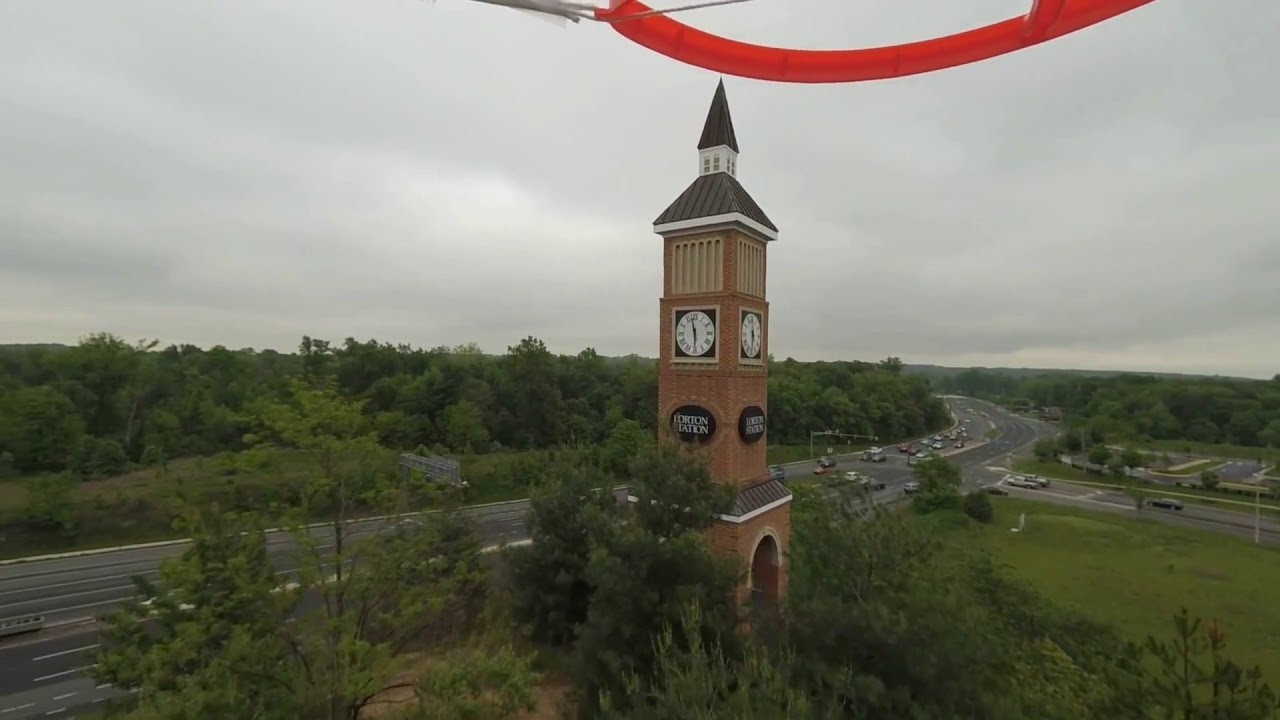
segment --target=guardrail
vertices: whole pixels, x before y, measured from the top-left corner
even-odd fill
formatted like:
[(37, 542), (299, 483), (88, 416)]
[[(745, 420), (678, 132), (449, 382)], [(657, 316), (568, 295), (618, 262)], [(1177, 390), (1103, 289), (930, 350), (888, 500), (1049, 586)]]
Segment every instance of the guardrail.
[(13, 618), (4, 620), (0, 620), (0, 637), (6, 637), (38, 631), (45, 627), (45, 619), (43, 615), (38, 615), (20, 618)]

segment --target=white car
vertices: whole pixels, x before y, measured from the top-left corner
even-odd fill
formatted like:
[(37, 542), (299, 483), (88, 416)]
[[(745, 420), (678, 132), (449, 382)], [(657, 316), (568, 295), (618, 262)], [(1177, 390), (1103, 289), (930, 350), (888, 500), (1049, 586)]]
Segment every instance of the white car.
[(1040, 489), (1041, 485), (1018, 475), (1009, 475), (1004, 478), (1003, 484), (1013, 487), (1028, 489)]

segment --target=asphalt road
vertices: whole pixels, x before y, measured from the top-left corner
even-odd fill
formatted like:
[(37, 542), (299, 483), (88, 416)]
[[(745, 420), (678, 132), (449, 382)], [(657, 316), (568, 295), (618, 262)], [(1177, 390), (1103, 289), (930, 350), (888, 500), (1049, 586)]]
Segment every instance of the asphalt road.
[[(131, 577), (156, 575), (160, 560), (181, 554), (186, 544), (176, 543), (159, 547), (120, 549), (76, 557), (43, 559), (0, 565), (0, 618), (44, 614), (53, 627), (32, 635), (0, 641), (0, 720), (15, 720), (52, 714), (62, 719), (92, 707), (119, 691), (97, 686), (85, 676), (97, 647), (97, 630), (92, 619), (137, 593)], [(986, 469), (986, 464), (1004, 461), (1010, 453), (1027, 452), (1038, 436), (1052, 434), (1052, 426), (1009, 415), (986, 403), (965, 399), (947, 399), (959, 420), (969, 419), (970, 447), (940, 451), (961, 468), (969, 486), (997, 482), (1001, 476)], [(528, 504), (526, 499), (469, 508), (486, 543), (495, 544), (526, 539), (524, 519)], [(857, 461), (858, 454), (838, 456), (838, 472), (857, 469), (889, 486), (873, 495), (879, 502), (902, 495), (902, 485), (912, 478), (912, 469), (892, 446), (883, 464)], [(294, 568), (295, 545), (288, 533), (269, 534), (269, 551), (283, 576)], [(813, 462), (801, 462), (783, 466), (789, 480), (812, 476)], [(356, 534), (375, 532), (385, 521), (375, 520), (355, 524)], [(1000, 432), (995, 441), (983, 442), (988, 431), (994, 428)], [(325, 528), (317, 528), (312, 531), (324, 546)]]
[[(1139, 511), (1133, 499), (1121, 492), (1055, 480), (1050, 488), (1032, 489), (1003, 486), (1012, 496), (1044, 502), (1067, 505), (1088, 509), (1116, 513), (1253, 540), (1255, 536), (1255, 516), (1242, 506), (1238, 512), (1188, 504), (1180, 511), (1146, 507)], [(1257, 518), (1258, 540), (1265, 544), (1280, 544), (1280, 523), (1264, 515)]]

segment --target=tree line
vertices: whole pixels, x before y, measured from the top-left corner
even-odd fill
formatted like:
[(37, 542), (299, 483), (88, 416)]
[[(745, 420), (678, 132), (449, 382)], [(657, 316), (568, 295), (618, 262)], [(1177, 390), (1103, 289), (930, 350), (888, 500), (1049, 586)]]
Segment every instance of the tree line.
[[(581, 463), (548, 462), (541, 468), (527, 521), (533, 544), (483, 556), (474, 527), (454, 511), (359, 528), (337, 515), (322, 534), (295, 523), (294, 572), (279, 576), (259, 517), (194, 506), (189, 511), (194, 542), (153, 580), (138, 580), (139, 598), (107, 616), (93, 676), (130, 692), (107, 713), (132, 720), (347, 718), (373, 717), (446, 720), (506, 720), (531, 707), (546, 668), (559, 666), (568, 684), (562, 715), (587, 720), (795, 720), (964, 718), (1002, 720), (1213, 718), (1219, 720), (1275, 720), (1280, 702), (1259, 673), (1230, 660), (1227, 628), (1183, 612), (1172, 619), (1169, 636), (1133, 643), (1042, 596), (975, 549), (945, 540), (940, 528), (991, 519), (990, 508), (959, 496), (956, 469), (940, 458), (918, 466), (923, 491), (906, 512), (867, 505), (857, 498), (799, 491), (793, 504), (789, 594), (779, 610), (760, 613), (738, 602), (744, 567), (712, 551), (705, 531), (733, 500), (732, 491), (712, 482), (704, 458), (679, 446), (646, 442), (628, 459), (638, 502), (621, 504), (599, 486), (606, 470)], [(281, 442), (361, 456), (378, 442), (355, 421), (359, 411), (342, 398), (314, 396), (308, 411), (282, 406), (272, 413), (271, 430)], [(354, 484), (364, 482), (358, 465), (324, 465), (323, 452), (300, 494), (344, 507)], [(389, 478), (368, 491), (390, 512), (405, 506), (414, 481)]]
[(1164, 440), (1188, 440), (1201, 443), (1280, 448), (1280, 375), (1270, 380), (1214, 378), (1171, 379), (1139, 374), (1123, 374), (1106, 377), (1059, 374), (1043, 374), (1022, 378), (974, 369), (934, 380), (945, 391), (997, 400), (1006, 404), (1061, 408), (1065, 425), (1094, 434), (1097, 442)]
[[(551, 354), (542, 341), (528, 336), (499, 356), (486, 355), (475, 345), (426, 349), (349, 338), (340, 345), (304, 336), (296, 353), (171, 345), (150, 341), (131, 343), (103, 332), (70, 347), (0, 347), (0, 475), (64, 471), (83, 478), (110, 476), (135, 466), (162, 466), (171, 459), (245, 450), (261, 406), (288, 398), (293, 380), (331, 379), (341, 397), (361, 401), (380, 445), (405, 451), (422, 446), (442, 453), (465, 454), (603, 444), (625, 422), (651, 433), (656, 429), (656, 363), (639, 357), (606, 358), (589, 348), (570, 356)], [(772, 364), (769, 390), (770, 444), (805, 444), (811, 430), (838, 429), (847, 433), (896, 438), (928, 432), (946, 423), (948, 413), (922, 380), (902, 375), (902, 364), (893, 358), (879, 363), (852, 362), (802, 363), (790, 359)]]

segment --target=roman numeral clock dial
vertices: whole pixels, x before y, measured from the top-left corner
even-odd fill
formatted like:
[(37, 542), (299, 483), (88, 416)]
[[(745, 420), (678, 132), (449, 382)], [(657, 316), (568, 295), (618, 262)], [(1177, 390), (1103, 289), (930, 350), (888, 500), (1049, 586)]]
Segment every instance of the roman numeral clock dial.
[(694, 358), (714, 357), (717, 334), (714, 310), (691, 310), (689, 311), (677, 312), (675, 328), (675, 347), (677, 357)]
[(741, 360), (759, 360), (761, 356), (763, 334), (761, 314), (753, 311), (742, 310), (740, 333)]

